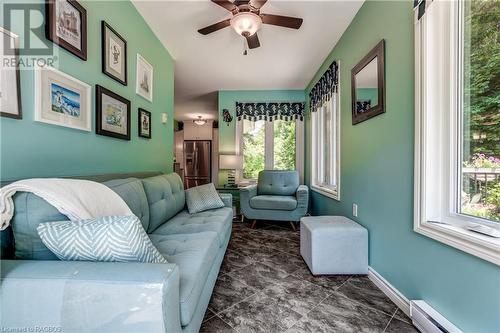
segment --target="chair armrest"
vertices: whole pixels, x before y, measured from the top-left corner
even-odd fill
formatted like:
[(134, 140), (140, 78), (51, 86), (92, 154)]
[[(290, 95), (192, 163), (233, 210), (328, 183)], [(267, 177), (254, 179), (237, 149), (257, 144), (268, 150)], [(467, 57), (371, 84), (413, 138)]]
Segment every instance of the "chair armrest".
[(309, 190), (308, 186), (304, 185), (300, 185), (297, 189), (296, 193), (297, 203), (297, 207), (300, 208), (305, 208), (306, 212), (307, 212), (308, 205), (309, 199)]
[(225, 206), (226, 207), (232, 208), (233, 206), (232, 194), (228, 193), (219, 193), (219, 195)]
[(251, 185), (249, 186), (240, 188), (240, 198), (246, 198), (250, 199), (255, 196), (257, 195), (257, 185)]
[(0, 305), (2, 309), (0, 320), (0, 327), (49, 327), (54, 328), (53, 332), (170, 332), (181, 332), (179, 313), (179, 271), (175, 264), (124, 263), (112, 262), (54, 261), (2, 260), (1, 265)]

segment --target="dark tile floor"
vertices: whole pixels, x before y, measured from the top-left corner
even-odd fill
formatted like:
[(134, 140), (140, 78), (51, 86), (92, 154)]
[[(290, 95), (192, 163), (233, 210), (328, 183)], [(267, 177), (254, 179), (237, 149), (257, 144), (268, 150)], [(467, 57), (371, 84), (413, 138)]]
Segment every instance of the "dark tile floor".
[(200, 332), (262, 332), (266, 333), (289, 332), (308, 332), (312, 333), (335, 332), (418, 332), (410, 323), (410, 319), (365, 276), (329, 276), (313, 277), (301, 257), (299, 247), (300, 243), (299, 232), (292, 231), (287, 224), (278, 225), (262, 222), (254, 229), (250, 229), (249, 223), (234, 223), (232, 237)]

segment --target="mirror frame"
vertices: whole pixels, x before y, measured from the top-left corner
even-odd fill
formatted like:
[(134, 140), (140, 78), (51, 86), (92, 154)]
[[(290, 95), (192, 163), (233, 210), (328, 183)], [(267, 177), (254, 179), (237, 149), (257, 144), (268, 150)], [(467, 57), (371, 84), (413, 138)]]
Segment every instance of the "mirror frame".
[[(383, 39), (351, 70), (351, 79), (352, 101), (352, 125), (354, 125), (386, 112), (385, 111), (385, 45), (385, 40)], [(378, 92), (378, 103), (376, 106), (369, 108), (366, 112), (358, 114), (356, 110), (356, 75), (374, 59), (378, 57), (377, 68), (377, 72), (378, 80), (377, 84)]]

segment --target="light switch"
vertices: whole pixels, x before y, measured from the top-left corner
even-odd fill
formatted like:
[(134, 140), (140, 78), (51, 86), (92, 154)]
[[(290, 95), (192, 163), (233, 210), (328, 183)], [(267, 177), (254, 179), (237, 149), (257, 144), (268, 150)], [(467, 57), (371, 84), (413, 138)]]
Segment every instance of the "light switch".
[(355, 217), (359, 216), (358, 215), (358, 205), (354, 203), (353, 202), (352, 209), (352, 215)]

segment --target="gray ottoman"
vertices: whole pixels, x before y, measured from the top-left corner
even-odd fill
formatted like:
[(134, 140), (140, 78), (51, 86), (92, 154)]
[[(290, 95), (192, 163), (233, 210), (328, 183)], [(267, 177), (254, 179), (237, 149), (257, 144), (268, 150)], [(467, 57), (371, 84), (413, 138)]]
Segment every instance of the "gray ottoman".
[(301, 218), (300, 235), (300, 250), (301, 254), (311, 271), (314, 275), (329, 274), (368, 274), (368, 234), (367, 229), (347, 218), (342, 216), (316, 216), (314, 217), (305, 217)]

